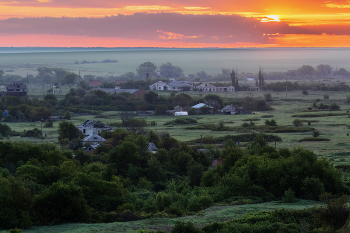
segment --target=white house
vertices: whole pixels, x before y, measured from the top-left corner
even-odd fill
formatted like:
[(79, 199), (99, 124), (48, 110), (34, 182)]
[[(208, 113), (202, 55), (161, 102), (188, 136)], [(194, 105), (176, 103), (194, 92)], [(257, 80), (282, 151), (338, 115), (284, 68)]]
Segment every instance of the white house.
[(215, 92), (217, 91), (217, 87), (209, 83), (203, 83), (201, 84), (196, 87), (198, 89), (196, 90), (201, 90), (205, 92)]
[(106, 130), (108, 131), (112, 131), (112, 127), (107, 126), (102, 123), (103, 122), (97, 121), (89, 120), (78, 126), (76, 127), (85, 135), (89, 135), (101, 133), (101, 132)]
[(83, 141), (84, 144), (97, 145), (101, 144), (105, 141), (107, 140), (95, 133), (92, 134), (84, 138)]
[(166, 83), (159, 81), (149, 86), (149, 89), (152, 90), (161, 90), (178, 91), (182, 91), (185, 87), (189, 87), (191, 91), (192, 89), (193, 91), (194, 86), (192, 82), (186, 81), (177, 81), (173, 79), (170, 82)]

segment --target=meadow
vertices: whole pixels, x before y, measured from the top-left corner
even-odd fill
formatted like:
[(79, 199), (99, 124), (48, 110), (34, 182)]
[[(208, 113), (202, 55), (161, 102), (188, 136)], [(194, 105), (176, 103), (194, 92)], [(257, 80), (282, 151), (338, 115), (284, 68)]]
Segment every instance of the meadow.
[[(275, 110), (260, 112), (253, 112), (253, 114), (241, 115), (196, 115), (188, 117), (195, 119), (198, 123), (186, 125), (163, 125), (167, 122), (179, 118), (172, 116), (150, 116), (142, 117), (149, 123), (153, 121), (158, 125), (146, 127), (147, 130), (153, 130), (156, 132), (167, 132), (173, 137), (178, 140), (187, 142), (207, 136), (218, 137), (228, 135), (234, 135), (239, 134), (242, 130), (242, 124), (252, 119), (257, 126), (263, 126), (266, 120), (274, 119), (279, 126), (295, 127), (292, 122), (296, 118), (291, 116), (297, 114), (304, 114), (308, 113), (308, 108), (318, 99), (324, 104), (336, 103), (341, 107), (341, 111), (327, 111), (315, 112), (315, 110), (309, 113), (313, 114), (322, 113), (341, 113), (346, 114), (341, 116), (311, 117), (303, 117), (304, 127), (309, 127), (307, 122), (311, 121), (310, 127), (314, 128), (322, 134), (318, 137), (330, 139), (330, 141), (317, 142), (307, 141), (299, 142), (300, 139), (307, 137), (312, 137), (312, 132), (275, 133), (282, 138), (282, 142), (277, 142), (277, 148), (291, 148), (300, 146), (311, 151), (320, 156), (324, 156), (330, 159), (334, 164), (346, 164), (350, 161), (349, 152), (350, 146), (348, 142), (350, 138), (350, 125), (348, 116), (346, 111), (350, 111), (350, 105), (344, 102), (346, 92), (318, 92), (309, 91), (309, 95), (302, 95), (301, 91), (288, 92), (287, 100), (285, 92), (271, 92), (273, 100), (269, 103)], [(74, 116), (71, 121), (77, 126), (87, 120), (99, 120), (106, 124), (117, 122), (121, 122), (118, 112), (109, 111), (93, 115)], [(57, 130), (59, 122), (53, 122), (53, 128), (43, 128), (43, 131), (46, 135), (45, 139), (12, 137), (11, 140), (29, 140), (35, 143), (40, 143), (44, 142), (57, 143)], [(239, 128), (239, 132), (233, 131), (214, 131), (203, 129), (188, 130), (187, 127), (211, 123), (217, 124), (220, 121), (224, 121), (226, 126), (234, 129)], [(251, 94), (255, 98), (264, 98), (263, 95), (268, 92), (238, 92), (236, 93), (228, 93), (226, 99), (226, 93), (219, 93), (219, 95), (228, 101), (233, 101), (237, 98), (242, 98)], [(35, 128), (41, 128), (41, 122), (12, 122), (7, 124), (14, 130), (20, 132)], [(200, 97), (201, 93), (195, 92), (185, 92), (193, 97)], [(158, 92), (158, 94), (165, 95), (169, 95), (171, 92)], [(328, 99), (323, 99), (323, 94), (327, 94), (331, 97)], [(263, 117), (267, 115), (271, 115), (274, 117), (266, 118)], [(247, 129), (247, 133), (254, 131)], [(247, 145), (244, 142), (242, 146)], [(275, 146), (273, 142), (271, 146)]]

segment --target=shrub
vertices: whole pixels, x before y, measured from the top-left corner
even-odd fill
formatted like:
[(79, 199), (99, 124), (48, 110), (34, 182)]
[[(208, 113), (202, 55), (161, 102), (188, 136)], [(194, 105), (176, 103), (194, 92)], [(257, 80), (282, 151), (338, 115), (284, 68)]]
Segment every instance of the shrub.
[(324, 99), (329, 99), (329, 95), (327, 94), (325, 94), (323, 95)]
[(277, 124), (275, 120), (273, 119), (271, 120), (267, 120), (265, 121), (265, 125), (272, 126), (277, 126)]
[(282, 196), (282, 201), (286, 203), (291, 203), (296, 202), (296, 197), (294, 191), (291, 189), (287, 189), (289, 190), (286, 190), (283, 197)]
[(71, 112), (68, 110), (65, 112), (64, 118), (68, 120), (71, 120), (72, 116)]
[(118, 207), (118, 211), (121, 212), (125, 212), (123, 211), (128, 210), (132, 212), (136, 211), (135, 210), (135, 208), (134, 204), (126, 203), (127, 204), (123, 204), (123, 205)]
[(330, 139), (314, 137), (306, 137), (301, 139), (300, 138), (299, 142), (308, 141), (330, 141)]
[(302, 119), (301, 121), (298, 117), (297, 119), (293, 120), (293, 125), (296, 127), (303, 126), (303, 124)]
[(303, 95), (308, 95), (308, 91), (304, 90), (302, 92)]
[(41, 137), (42, 135), (42, 131), (36, 128), (32, 129), (34, 130), (28, 130), (23, 132), (20, 136), (23, 137)]
[(345, 102), (348, 103), (350, 103), (350, 94), (348, 93), (347, 92)]
[(268, 93), (264, 94), (264, 96), (267, 102), (268, 101), (272, 101), (272, 97), (271, 93)]
[(245, 127), (249, 127), (251, 125), (249, 123), (245, 122), (240, 126)]
[(320, 134), (321, 133), (317, 130), (316, 130), (314, 131), (313, 132), (313, 137), (318, 137)]
[(53, 126), (53, 122), (49, 121), (50, 122), (46, 122), (44, 126), (46, 128), (52, 128)]
[(177, 119), (170, 121), (167, 122), (163, 125), (177, 125), (190, 124), (197, 123), (197, 120), (190, 118), (177, 118)]
[(273, 115), (265, 115), (261, 116), (261, 118), (273, 118), (275, 116)]
[(186, 223), (184, 222), (176, 222), (174, 227), (171, 233), (201, 233), (202, 231), (196, 228), (194, 224), (190, 221)]
[(324, 185), (320, 180), (319, 178), (310, 178), (308, 177), (304, 179), (302, 188), (301, 188), (304, 194), (303, 197), (312, 200), (318, 200), (320, 195), (325, 191), (324, 186)]
[(350, 210), (347, 201), (348, 203), (348, 196), (344, 195), (342, 196), (338, 199), (332, 199), (334, 198), (331, 194), (325, 193), (320, 196), (320, 199), (326, 203), (326, 205), (318, 208), (317, 211), (317, 220), (322, 223), (324, 227), (329, 231), (327, 232), (335, 232), (343, 226), (344, 226), (350, 214)]
[(207, 135), (205, 136), (204, 136), (202, 140), (204, 144), (213, 144), (217, 143), (217, 141), (213, 136), (209, 136)]
[(5, 137), (10, 136), (12, 135), (12, 131), (10, 127), (6, 124), (4, 124), (0, 123), (0, 134)]

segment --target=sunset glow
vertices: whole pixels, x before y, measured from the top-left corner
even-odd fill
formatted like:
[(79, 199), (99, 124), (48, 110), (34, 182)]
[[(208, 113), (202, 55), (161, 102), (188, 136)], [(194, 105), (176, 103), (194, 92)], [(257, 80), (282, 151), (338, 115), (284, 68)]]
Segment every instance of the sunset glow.
[[(192, 0), (151, 0), (146, 3), (141, 0), (118, 1), (108, 0), (95, 1), (69, 0), (0, 0), (0, 7), (0, 46), (74, 46), (70, 38), (79, 38), (87, 43), (76, 43), (84, 46), (137, 47), (141, 46), (150, 47), (256, 47), (312, 47), (316, 46), (329, 47), (350, 46), (350, 12), (350, 1), (344, 0), (335, 0), (329, 1), (317, 0), (303, 1), (299, 0), (284, 2), (275, 0), (261, 1), (256, 0), (238, 1), (219, 0), (215, 1), (204, 0), (199, 2)], [(43, 41), (45, 37), (61, 38), (60, 40)]]

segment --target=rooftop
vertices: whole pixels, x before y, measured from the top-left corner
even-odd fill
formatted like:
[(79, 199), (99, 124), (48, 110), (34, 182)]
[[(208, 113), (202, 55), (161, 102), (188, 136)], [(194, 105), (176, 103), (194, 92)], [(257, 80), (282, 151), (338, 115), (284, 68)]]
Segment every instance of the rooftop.
[(111, 129), (111, 127), (105, 125), (100, 121), (88, 120), (82, 124), (76, 127), (78, 127), (78, 128), (82, 127), (91, 128), (106, 128)]

